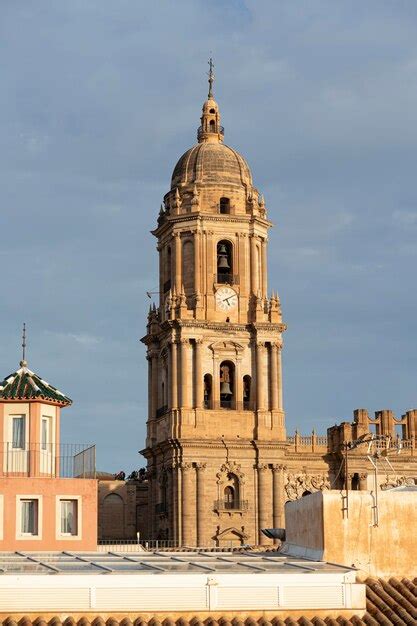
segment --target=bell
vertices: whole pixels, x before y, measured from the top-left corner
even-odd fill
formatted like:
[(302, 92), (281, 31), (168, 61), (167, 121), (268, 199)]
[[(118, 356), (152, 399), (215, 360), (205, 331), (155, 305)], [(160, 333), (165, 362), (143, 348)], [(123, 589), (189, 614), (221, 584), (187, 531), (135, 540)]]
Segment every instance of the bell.
[(220, 394), (223, 395), (232, 395), (232, 393), (229, 382), (221, 382), (220, 390)]
[(228, 260), (226, 255), (219, 255), (218, 260), (218, 268), (221, 269), (230, 269), (230, 264), (229, 266)]

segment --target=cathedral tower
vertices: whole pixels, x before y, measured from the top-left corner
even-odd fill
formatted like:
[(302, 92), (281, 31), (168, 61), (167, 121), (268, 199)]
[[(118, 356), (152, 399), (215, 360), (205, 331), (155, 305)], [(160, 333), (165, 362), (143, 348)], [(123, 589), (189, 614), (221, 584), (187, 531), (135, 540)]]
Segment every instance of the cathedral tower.
[(150, 490), (149, 513), (149, 537), (171, 539), (183, 545), (207, 545), (269, 541), (260, 532), (261, 528), (283, 525), (282, 499), (277, 497), (282, 466), (277, 463), (282, 456), (286, 439), (282, 392), (281, 356), (283, 325), (278, 295), (268, 295), (267, 251), (269, 222), (263, 197), (254, 186), (250, 170), (244, 158), (225, 144), (219, 109), (212, 92), (213, 74), (211, 61), (208, 98), (204, 103), (196, 144), (180, 158), (174, 169), (169, 192), (165, 195), (154, 234), (158, 241), (159, 263), (159, 306), (151, 307), (145, 338), (149, 368), (149, 404), (146, 447), (142, 452), (147, 459)]

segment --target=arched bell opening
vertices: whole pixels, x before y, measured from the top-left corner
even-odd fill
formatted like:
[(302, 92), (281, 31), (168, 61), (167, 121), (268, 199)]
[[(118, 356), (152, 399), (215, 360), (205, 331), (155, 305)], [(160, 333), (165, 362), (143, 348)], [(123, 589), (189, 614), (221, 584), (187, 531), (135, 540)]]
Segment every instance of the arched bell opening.
[(211, 119), (209, 123), (209, 132), (213, 132), (213, 134), (216, 130), (216, 125), (215, 120)]
[(219, 203), (219, 210), (220, 214), (230, 214), (230, 199), (226, 197), (221, 197)]
[(229, 361), (223, 361), (220, 366), (220, 408), (229, 409), (235, 408), (235, 367), (233, 363)]
[(217, 283), (224, 283), (233, 284), (233, 250), (232, 245), (229, 241), (221, 240), (217, 245)]
[(244, 410), (250, 410), (251, 408), (251, 386), (252, 380), (250, 375), (245, 375), (243, 378), (243, 406)]
[(212, 405), (212, 378), (211, 374), (205, 374), (204, 377), (203, 381), (204, 385), (204, 407), (205, 409), (209, 409), (213, 408)]

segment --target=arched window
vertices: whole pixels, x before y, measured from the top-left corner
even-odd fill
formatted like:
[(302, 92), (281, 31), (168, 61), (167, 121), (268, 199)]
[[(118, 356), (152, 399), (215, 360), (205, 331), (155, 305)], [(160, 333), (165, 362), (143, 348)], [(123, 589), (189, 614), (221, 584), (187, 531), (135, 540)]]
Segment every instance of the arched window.
[(221, 197), (220, 200), (219, 205), (219, 209), (221, 214), (229, 214), (230, 212), (230, 199), (226, 197)]
[(360, 477), (358, 473), (354, 473), (352, 478), (351, 485), (351, 489), (354, 490), (359, 490), (360, 486)]
[(305, 496), (311, 495), (311, 491), (306, 490), (306, 492), (305, 490), (302, 494), (302, 497), (307, 497)]
[(224, 509), (238, 509), (241, 507), (239, 485), (239, 480), (235, 474), (229, 473), (227, 477), (227, 482), (224, 487), (223, 496), (223, 505)]
[(216, 109), (212, 108), (208, 111), (212, 114), (215, 114), (215, 110)]
[(124, 538), (125, 534), (124, 517), (124, 502), (121, 496), (115, 493), (111, 493), (106, 496), (102, 502), (100, 533), (100, 539), (119, 539)]
[(221, 408), (230, 409), (234, 408), (235, 404), (234, 383), (234, 377), (235, 371), (234, 364), (229, 361), (223, 361), (220, 366), (220, 404)]
[(204, 377), (204, 408), (207, 409), (211, 409), (212, 407), (212, 378), (211, 374), (205, 374)]
[(224, 283), (233, 284), (233, 265), (232, 244), (228, 241), (222, 240), (217, 245), (217, 283)]
[(210, 120), (209, 124), (209, 128), (210, 132), (215, 132), (215, 122), (214, 120)]
[(225, 490), (224, 491), (224, 503), (225, 509), (234, 509), (236, 508), (235, 503), (235, 492), (233, 487), (231, 486), (226, 486)]
[(252, 380), (250, 375), (245, 375), (243, 378), (243, 406), (244, 410), (250, 410), (251, 406), (251, 384)]

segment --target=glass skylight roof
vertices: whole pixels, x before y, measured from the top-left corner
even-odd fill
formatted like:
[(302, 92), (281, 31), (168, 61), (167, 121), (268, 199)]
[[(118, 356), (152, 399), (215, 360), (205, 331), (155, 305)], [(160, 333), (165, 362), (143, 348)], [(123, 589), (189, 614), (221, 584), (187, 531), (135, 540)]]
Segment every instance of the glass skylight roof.
[(195, 552), (139, 552), (135, 553), (95, 552), (68, 552), (0, 552), (0, 575), (15, 574), (119, 574), (185, 574), (236, 573), (254, 574), (267, 573), (287, 574), (321, 572), (348, 572), (349, 568), (326, 563), (268, 553), (241, 552), (237, 553)]

